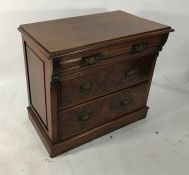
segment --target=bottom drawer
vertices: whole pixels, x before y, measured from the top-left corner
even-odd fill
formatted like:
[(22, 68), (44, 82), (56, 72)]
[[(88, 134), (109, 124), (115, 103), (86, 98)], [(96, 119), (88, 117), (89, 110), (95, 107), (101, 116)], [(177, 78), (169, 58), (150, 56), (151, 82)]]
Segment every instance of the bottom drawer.
[(144, 83), (137, 85), (109, 95), (103, 97), (83, 104), (68, 109), (64, 111), (60, 112), (60, 121), (59, 130), (60, 138), (63, 139), (76, 135), (96, 127), (110, 121), (120, 117), (145, 106), (146, 104), (148, 88), (147, 83)]

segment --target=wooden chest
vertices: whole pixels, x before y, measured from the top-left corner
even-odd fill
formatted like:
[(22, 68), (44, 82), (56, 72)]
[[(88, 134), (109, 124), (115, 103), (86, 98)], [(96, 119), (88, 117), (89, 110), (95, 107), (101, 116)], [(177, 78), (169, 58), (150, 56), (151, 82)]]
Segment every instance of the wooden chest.
[(22, 34), (27, 82), (29, 103), (28, 110), (30, 118), (39, 135), (51, 157), (55, 156), (121, 127), (146, 117), (148, 108), (146, 105), (156, 59), (168, 37), (169, 33), (173, 31), (171, 27), (137, 17), (122, 11), (115, 11), (104, 13), (42, 22), (20, 25), (19, 30)]

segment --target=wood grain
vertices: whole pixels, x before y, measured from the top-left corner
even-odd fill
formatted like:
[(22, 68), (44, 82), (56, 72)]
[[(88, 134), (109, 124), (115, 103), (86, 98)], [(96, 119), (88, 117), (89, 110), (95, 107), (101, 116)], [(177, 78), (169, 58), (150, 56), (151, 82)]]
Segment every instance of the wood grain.
[(112, 131), (146, 117), (148, 108), (146, 105), (155, 66), (156, 60), (159, 54), (167, 40), (170, 32), (174, 31), (171, 27), (137, 17), (122, 11), (111, 12), (49, 21), (22, 25), (18, 29), (22, 34), (24, 53), (29, 102), (28, 111), (29, 117), (40, 137), (51, 157), (53, 157)]
[[(151, 69), (151, 66), (154, 60), (154, 54), (144, 57), (128, 62), (129, 61), (122, 62), (118, 64), (113, 64), (113, 65), (100, 68), (86, 72), (81, 73), (74, 77), (68, 78), (62, 81), (60, 85), (61, 87), (61, 100), (60, 109), (68, 108), (69, 107), (92, 99), (100, 96), (108, 94), (113, 92), (133, 85), (148, 80), (149, 73)], [(87, 89), (82, 91), (82, 86), (86, 85), (91, 86)], [(136, 70), (137, 72), (131, 76), (128, 75), (129, 72), (135, 71)]]
[[(139, 85), (120, 91), (116, 93), (99, 98), (94, 101), (91, 101), (64, 111), (60, 113), (61, 121), (61, 125), (58, 127), (61, 127), (61, 139), (65, 139), (75, 135), (77, 135), (85, 131), (89, 130), (98, 126), (125, 115), (136, 110), (145, 106), (146, 105), (147, 91), (147, 83), (144, 83)], [(79, 118), (87, 115), (90, 115), (88, 119), (84, 120), (82, 120)], [(125, 104), (123, 103), (126, 102)]]
[(47, 120), (46, 101), (46, 96), (45, 81), (45, 77), (44, 62), (28, 47), (26, 47), (27, 59), (28, 64), (28, 68), (30, 83), (30, 84), (31, 104), (34, 108), (38, 114), (40, 118), (47, 127)]
[(113, 12), (103, 13), (91, 15), (61, 19), (35, 23), (29, 24), (21, 25), (21, 29), (28, 33), (32, 38), (49, 52), (52, 53), (67, 52), (71, 50), (77, 50), (85, 46), (85, 47), (93, 44), (102, 42), (106, 41), (110, 41), (115, 39), (127, 37), (144, 33), (161, 30), (172, 29), (168, 26), (164, 25), (141, 18), (135, 16), (122, 11), (115, 11)]

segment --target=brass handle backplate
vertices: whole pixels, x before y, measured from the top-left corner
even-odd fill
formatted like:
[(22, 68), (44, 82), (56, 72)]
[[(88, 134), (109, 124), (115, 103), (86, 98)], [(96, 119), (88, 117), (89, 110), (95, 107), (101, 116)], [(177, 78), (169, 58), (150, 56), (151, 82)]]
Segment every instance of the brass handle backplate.
[(86, 83), (81, 85), (80, 86), (80, 90), (83, 91), (89, 91), (92, 87), (92, 83)]
[(80, 121), (86, 121), (92, 117), (92, 112), (88, 112), (90, 113), (82, 114), (80, 115), (79, 118)]
[(130, 98), (127, 99), (123, 100), (122, 99), (121, 104), (123, 106), (128, 106), (131, 102)]
[(139, 71), (138, 68), (132, 68), (134, 69), (127, 70), (125, 74), (128, 79), (130, 79), (135, 78), (138, 74)]
[(82, 64), (85, 65), (92, 65), (96, 63), (97, 63), (98, 60), (101, 59), (102, 55), (100, 54), (93, 54), (95, 55), (85, 56), (87, 57), (82, 57)]
[(144, 51), (148, 46), (148, 42), (143, 43), (137, 44), (136, 44), (132, 46), (132, 53), (139, 53)]

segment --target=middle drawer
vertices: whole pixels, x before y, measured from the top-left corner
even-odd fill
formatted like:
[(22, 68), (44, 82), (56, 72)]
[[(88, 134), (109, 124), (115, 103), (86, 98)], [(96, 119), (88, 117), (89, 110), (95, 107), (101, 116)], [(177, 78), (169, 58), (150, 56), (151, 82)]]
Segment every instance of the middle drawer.
[(150, 55), (133, 60), (123, 62), (115, 64), (110, 66), (106, 66), (85, 72), (77, 74), (77, 76), (65, 79), (61, 81), (61, 86), (60, 109), (64, 109), (78, 104), (113, 92), (133, 85), (148, 80), (152, 66), (155, 60), (153, 59), (154, 55)]

